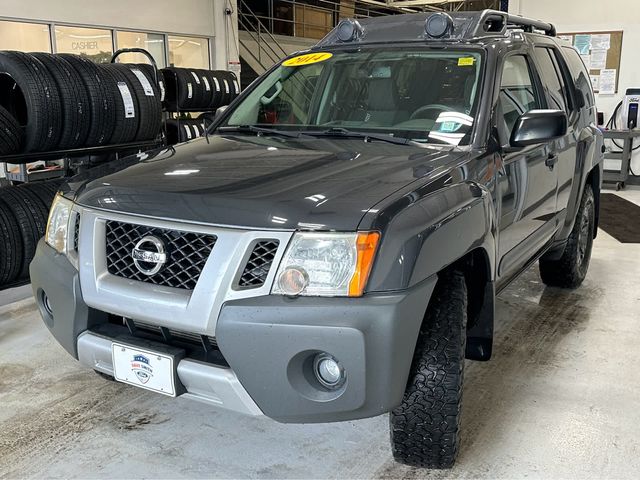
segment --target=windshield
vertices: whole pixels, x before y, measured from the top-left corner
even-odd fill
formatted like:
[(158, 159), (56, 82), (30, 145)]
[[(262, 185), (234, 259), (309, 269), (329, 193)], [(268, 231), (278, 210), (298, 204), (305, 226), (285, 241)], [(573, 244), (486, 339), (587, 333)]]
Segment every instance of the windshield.
[(341, 129), (351, 132), (372, 132), (410, 139), (414, 141), (455, 145), (468, 144), (475, 118), (480, 90), (481, 68), (480, 53), (459, 51), (441, 51), (422, 49), (373, 49), (369, 50), (316, 53), (299, 56), (284, 62), (264, 78), (234, 110), (221, 127), (257, 126), (308, 133)]

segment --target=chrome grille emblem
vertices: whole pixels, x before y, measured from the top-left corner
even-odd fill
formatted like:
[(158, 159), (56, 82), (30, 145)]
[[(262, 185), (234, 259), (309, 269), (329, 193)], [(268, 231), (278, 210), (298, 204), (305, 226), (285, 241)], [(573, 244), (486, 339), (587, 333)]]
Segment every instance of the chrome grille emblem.
[(151, 276), (159, 272), (163, 267), (167, 261), (167, 256), (164, 242), (160, 239), (152, 235), (148, 235), (139, 240), (132, 251), (132, 258), (137, 269), (144, 275)]

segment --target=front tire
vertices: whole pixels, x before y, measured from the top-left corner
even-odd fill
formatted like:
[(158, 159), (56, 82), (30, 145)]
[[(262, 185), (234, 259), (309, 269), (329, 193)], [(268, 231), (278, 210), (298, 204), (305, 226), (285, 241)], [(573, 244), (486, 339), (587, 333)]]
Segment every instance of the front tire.
[(542, 281), (549, 286), (574, 289), (581, 285), (587, 273), (590, 261), (594, 236), (595, 220), (595, 200), (591, 185), (586, 184), (574, 225), (563, 254), (561, 258), (557, 260), (540, 259), (539, 268)]
[(466, 342), (467, 292), (464, 275), (458, 272), (444, 272), (440, 277), (434, 291), (425, 316), (417, 343), (407, 387), (401, 405), (390, 413), (390, 430), (393, 455), (398, 462), (417, 467), (442, 469), (452, 467), (458, 454), (464, 363)]

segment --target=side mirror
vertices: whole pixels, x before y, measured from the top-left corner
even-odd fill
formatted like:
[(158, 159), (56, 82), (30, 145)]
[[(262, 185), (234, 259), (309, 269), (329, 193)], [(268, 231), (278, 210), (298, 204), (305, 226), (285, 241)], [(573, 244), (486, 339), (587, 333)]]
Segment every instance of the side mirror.
[(218, 118), (227, 110), (228, 106), (229, 105), (225, 105), (218, 108), (217, 109), (215, 112), (214, 119), (216, 119)]
[(568, 119), (565, 111), (555, 110), (532, 110), (523, 114), (519, 117), (511, 134), (510, 145), (517, 148), (543, 143), (559, 138), (566, 135), (568, 127)]

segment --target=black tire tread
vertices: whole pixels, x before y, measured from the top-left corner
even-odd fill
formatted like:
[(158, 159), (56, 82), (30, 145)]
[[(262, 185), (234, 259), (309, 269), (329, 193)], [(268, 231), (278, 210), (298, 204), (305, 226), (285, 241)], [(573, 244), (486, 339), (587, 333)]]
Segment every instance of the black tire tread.
[(0, 199), (0, 241), (2, 245), (0, 249), (0, 286), (8, 284), (16, 280), (21, 271), (23, 247), (21, 235), (18, 226), (17, 221), (9, 206), (4, 200)]
[[(553, 260), (542, 258), (539, 261), (539, 270), (542, 280), (545, 285), (562, 288), (573, 289), (579, 287), (583, 282), (587, 272), (590, 260), (593, 241), (593, 237), (595, 206), (593, 191), (591, 185), (587, 184), (585, 187), (577, 214), (575, 223), (566, 245), (564, 252), (561, 258), (557, 260)], [(592, 208), (591, 217), (590, 237), (584, 261), (582, 265), (578, 265), (578, 241), (580, 226), (580, 222), (585, 208)]]
[[(26, 115), (24, 151), (29, 152), (48, 151), (56, 149), (62, 130), (62, 106), (59, 93), (55, 81), (45, 66), (38, 59), (31, 55), (23, 52), (9, 51), (0, 51), (0, 71), (6, 72), (11, 76), (22, 93), (26, 106)], [(6, 102), (10, 102), (11, 96), (2, 92), (0, 96), (0, 101), (11, 113), (15, 114)], [(8, 100), (2, 100), (3, 96)]]
[(467, 292), (464, 275), (458, 272), (446, 271), (440, 275), (425, 316), (415, 350), (412, 367), (402, 404), (390, 413), (390, 428), (392, 451), (396, 461), (409, 465), (426, 468), (450, 468), (454, 464), (459, 448), (460, 419), (466, 338)]
[(62, 116), (63, 126), (57, 148), (62, 150), (67, 149), (79, 148), (85, 144), (90, 126), (90, 112), (89, 97), (81, 77), (65, 58), (59, 55), (44, 53), (34, 53), (30, 55), (38, 59), (47, 69), (56, 83), (62, 104)]
[(17, 121), (4, 107), (0, 106), (0, 155), (6, 155), (18, 153), (21, 151), (24, 139), (22, 129)]

